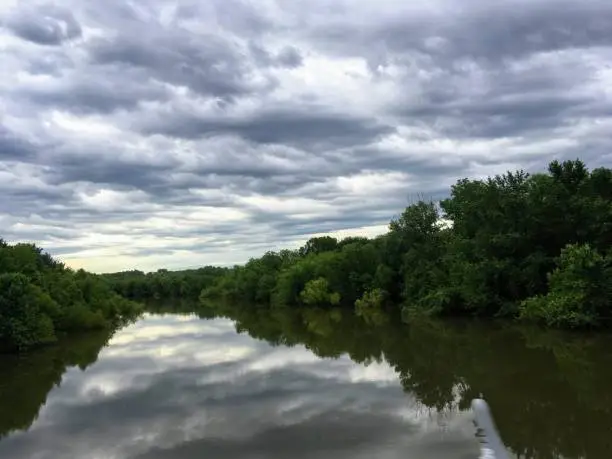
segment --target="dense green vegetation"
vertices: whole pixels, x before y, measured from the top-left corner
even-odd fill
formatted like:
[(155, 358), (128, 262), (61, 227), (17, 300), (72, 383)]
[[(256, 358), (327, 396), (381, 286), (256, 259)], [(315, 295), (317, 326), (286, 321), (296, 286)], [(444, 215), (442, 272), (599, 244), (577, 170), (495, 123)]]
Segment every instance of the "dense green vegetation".
[(220, 276), (228, 272), (228, 268), (208, 266), (197, 269), (174, 271), (160, 269), (155, 272), (146, 273), (136, 270), (101, 275), (112, 287), (118, 293), (127, 298), (145, 301), (163, 299), (197, 299), (202, 290), (210, 286)]
[(373, 239), (318, 237), (310, 240), (300, 250), (271, 252), (228, 271), (202, 291), (202, 301), (290, 306), (306, 306), (356, 308), (359, 313), (373, 308), (400, 309), (405, 318), (413, 314), (440, 314), (514, 317), (551, 326), (570, 327), (601, 326), (610, 315), (612, 303), (612, 169), (600, 168), (589, 171), (581, 161), (550, 162), (547, 172), (530, 175), (522, 171), (510, 172), (483, 180), (460, 179), (451, 189), (449, 198), (437, 203), (420, 201), (409, 206), (389, 224), (389, 233)]
[(30, 244), (9, 245), (0, 239), (0, 349), (7, 351), (22, 351), (32, 347), (57, 341), (59, 335), (65, 332), (92, 329), (111, 329), (132, 318), (141, 310), (141, 306), (113, 292), (106, 282), (97, 276), (81, 270), (75, 271), (68, 268), (34, 245)]

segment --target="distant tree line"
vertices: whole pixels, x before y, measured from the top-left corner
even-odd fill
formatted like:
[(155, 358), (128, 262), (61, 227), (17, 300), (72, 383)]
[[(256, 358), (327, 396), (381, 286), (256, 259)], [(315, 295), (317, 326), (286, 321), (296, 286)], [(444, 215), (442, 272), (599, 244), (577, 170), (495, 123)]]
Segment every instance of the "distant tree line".
[(197, 300), (202, 290), (212, 285), (217, 278), (227, 273), (230, 268), (207, 266), (203, 268), (178, 271), (171, 271), (164, 269), (160, 269), (155, 272), (144, 273), (138, 270), (126, 271), (100, 275), (103, 279), (109, 283), (113, 290), (126, 298), (145, 301), (164, 299), (192, 299)]
[(22, 351), (36, 346), (56, 342), (59, 335), (67, 332), (94, 329), (111, 329), (135, 317), (141, 310), (141, 306), (113, 292), (109, 285), (97, 275), (88, 273), (83, 270), (73, 271), (54, 259), (40, 248), (32, 244), (20, 244), (10, 245), (0, 239), (0, 351)]
[(413, 314), (505, 316), (561, 327), (591, 327), (603, 325), (612, 313), (612, 170), (603, 167), (589, 171), (581, 160), (550, 163), (546, 173), (527, 174), (523, 171), (509, 172), (482, 180), (461, 179), (451, 188), (449, 198), (438, 203), (421, 201), (409, 206), (389, 224), (389, 232), (373, 239), (353, 237), (340, 240), (327, 236), (310, 239), (301, 249), (266, 253), (226, 272), (202, 291), (201, 300), (294, 307), (305, 306), (354, 308), (358, 314), (373, 309), (399, 309), (405, 318)]

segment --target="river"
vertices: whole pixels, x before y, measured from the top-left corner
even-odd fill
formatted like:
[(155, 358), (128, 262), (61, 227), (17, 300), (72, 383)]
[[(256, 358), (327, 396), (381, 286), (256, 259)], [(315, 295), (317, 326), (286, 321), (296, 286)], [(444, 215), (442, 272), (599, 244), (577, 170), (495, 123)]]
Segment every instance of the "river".
[(605, 335), (573, 335), (473, 322), (429, 322), (408, 327), (393, 324), (384, 317), (369, 318), (370, 324), (344, 313), (313, 310), (274, 312), (244, 309), (229, 317), (199, 317), (194, 314), (150, 314), (110, 336), (106, 333), (87, 334), (21, 357), (0, 356), (0, 458), (22, 459), (90, 458), (95, 459), (280, 458), (475, 459), (479, 455), (468, 405), (471, 398), (482, 394), (490, 403), (503, 438), (514, 456), (530, 458), (612, 458), (612, 337)]

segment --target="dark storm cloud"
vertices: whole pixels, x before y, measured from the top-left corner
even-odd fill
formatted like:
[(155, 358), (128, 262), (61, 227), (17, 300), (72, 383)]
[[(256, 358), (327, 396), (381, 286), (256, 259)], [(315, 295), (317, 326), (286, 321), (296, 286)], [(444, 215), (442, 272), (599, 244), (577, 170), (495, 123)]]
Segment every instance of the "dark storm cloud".
[(489, 5), (478, 0), (468, 0), (460, 5), (452, 2), (440, 2), (437, 8), (429, 9), (417, 4), (413, 10), (405, 13), (400, 9), (397, 15), (386, 20), (362, 24), (353, 23), (339, 19), (327, 22), (308, 30), (312, 39), (340, 53), (366, 54), (384, 49), (388, 55), (379, 57), (392, 58), (416, 51), (433, 59), (439, 64), (447, 65), (460, 58), (483, 59), (486, 64), (494, 65), (502, 63), (505, 58), (519, 59), (535, 53), (607, 46), (612, 45), (612, 7), (609, 2), (594, 0), (580, 3), (562, 0), (543, 0), (532, 2), (514, 0)]
[[(513, 136), (571, 125), (577, 117), (610, 116), (609, 97), (602, 93), (580, 90), (580, 86), (595, 77), (594, 61), (572, 57), (569, 63), (565, 54), (593, 49), (609, 58), (612, 41), (612, 7), (609, 3), (596, 1), (578, 3), (561, 1), (509, 2), (489, 7), (471, 0), (463, 8), (422, 12), (397, 17), (389, 22), (360, 26), (344, 22), (333, 28), (328, 24), (315, 28), (309, 37), (323, 47), (341, 55), (366, 57), (375, 75), (377, 64), (394, 64), (407, 69), (421, 68), (428, 76), (416, 82), (424, 89), (418, 101), (407, 100), (399, 94), (397, 114), (408, 117), (404, 122), (438, 126), (442, 135), (463, 138), (492, 138)], [(409, 71), (405, 85), (415, 84), (414, 75)], [(547, 57), (532, 62), (528, 60), (539, 54)]]
[(33, 56), (24, 63), (25, 68), (30, 75), (39, 76), (51, 75), (58, 78), (74, 67), (73, 63), (69, 57), (64, 54), (56, 52), (57, 53), (47, 53), (41, 56)]
[(113, 65), (118, 72), (135, 68), (142, 70), (144, 76), (175, 85), (182, 85), (201, 95), (218, 97), (226, 100), (258, 90), (271, 88), (275, 84), (272, 78), (262, 87), (253, 87), (249, 78), (252, 73), (249, 63), (241, 54), (239, 49), (231, 42), (213, 34), (200, 35), (181, 33), (172, 29), (156, 29), (154, 25), (147, 25), (138, 35), (132, 34), (119, 35), (111, 39), (100, 39), (89, 45), (92, 62), (99, 65)]
[[(282, 194), (283, 191), (332, 176), (334, 172), (327, 168), (314, 169), (316, 164), (310, 166), (311, 175), (303, 175), (304, 170), (300, 171), (300, 164), (286, 161), (282, 164), (266, 161), (264, 153), (254, 150), (245, 152), (234, 146), (220, 148), (215, 155), (203, 157), (196, 164), (186, 165), (170, 155), (161, 155), (144, 162), (130, 149), (124, 149), (108, 141), (94, 145), (88, 142), (82, 144), (64, 145), (57, 147), (54, 156), (49, 160), (44, 175), (49, 184), (56, 185), (85, 182), (127, 190), (141, 190), (169, 205), (196, 204), (228, 205), (234, 201), (229, 194), (217, 193), (211, 198), (193, 193), (190, 189), (209, 190), (224, 189), (231, 193), (249, 190), (264, 193)], [(355, 170), (354, 166), (347, 163), (347, 170)], [(114, 151), (114, 155), (105, 155), (105, 151)], [(323, 165), (327, 164), (323, 158), (318, 164)], [(194, 152), (194, 156), (198, 156), (200, 152)], [(283, 157), (279, 151), (277, 157)]]
[(79, 38), (82, 34), (81, 26), (69, 10), (58, 6), (46, 5), (38, 8), (33, 7), (21, 9), (9, 15), (4, 21), (6, 26), (17, 36), (25, 40), (41, 45), (57, 46), (68, 40)]
[(596, 81), (590, 64), (574, 59), (569, 62), (548, 58), (521, 64), (503, 64), (499, 67), (488, 69), (485, 80), (475, 87), (464, 87), (476, 71), (472, 69), (446, 70), (424, 83), (425, 95), (417, 103), (397, 105), (396, 113), (410, 124), (438, 125), (443, 134), (460, 138), (483, 137), (488, 138), (519, 136), (534, 131), (540, 131), (567, 126), (582, 118), (593, 118), (610, 115), (610, 106), (602, 89), (587, 91), (576, 86), (576, 80), (588, 85)]
[(239, 177), (234, 180), (236, 186), (236, 190), (248, 190), (268, 196), (279, 196), (277, 197), (301, 195), (300, 191), (304, 186), (323, 182), (332, 175), (331, 170), (331, 164), (323, 162), (321, 168), (316, 170), (305, 170), (300, 174), (292, 173), (288, 173), (263, 177)]
[[(358, 169), (372, 170), (397, 171), (405, 171), (413, 173), (420, 178), (434, 178), (442, 176), (454, 175), (458, 176), (469, 167), (470, 159), (455, 155), (449, 163), (442, 162), (434, 155), (414, 155), (400, 154), (382, 146), (372, 146), (368, 147), (358, 147), (352, 150), (349, 160), (355, 164)], [(451, 152), (441, 147), (438, 152), (442, 154)], [(485, 160), (487, 156), (483, 155), (482, 159)], [(414, 153), (421, 153), (417, 151)]]
[[(608, 2), (566, 2), (523, 2), (495, 8), (495, 15), (489, 8), (470, 16), (461, 27), (453, 26), (448, 36), (451, 48), (448, 53), (465, 54), (471, 57), (483, 57), (492, 61), (508, 57), (519, 58), (532, 53), (557, 51), (566, 49), (605, 46), (612, 44), (612, 8)], [(465, 34), (465, 30), (472, 31), (472, 34)], [(464, 19), (460, 14), (459, 19)]]
[(279, 52), (275, 55), (272, 54), (264, 48), (251, 41), (249, 44), (249, 49), (252, 55), (258, 64), (264, 66), (278, 66), (290, 68), (295, 68), (300, 66), (303, 62), (303, 58), (298, 50), (292, 46), (286, 46)]
[[(550, 159), (582, 157), (592, 167), (610, 164), (612, 114), (610, 61), (612, 57), (612, 4), (606, 1), (510, 0), (493, 4), (480, 0), (397, 3), (387, 0), (376, 2), (260, 2), (244, 0), (211, 1), (85, 2), (66, 0), (54, 6), (36, 1), (0, 5), (0, 36), (4, 51), (0, 64), (0, 188), (5, 198), (0, 202), (10, 237), (40, 240), (65, 253), (84, 249), (95, 238), (139, 234), (139, 243), (107, 242), (108, 251), (121, 246), (137, 265), (148, 244), (158, 260), (177, 261), (185, 252), (167, 235), (181, 235), (194, 253), (189, 263), (218, 263), (225, 243), (243, 259), (275, 241), (294, 245), (308, 233), (384, 224), (415, 196), (444, 197), (454, 179), (503, 172), (508, 168), (543, 169)], [(59, 241), (63, 228), (78, 228), (87, 238)], [(36, 218), (47, 219), (58, 231), (28, 226)]]
[(213, 17), (216, 23), (224, 29), (242, 36), (243, 35), (252, 38), (258, 38), (269, 33), (275, 29), (278, 25), (266, 12), (265, 5), (249, 0), (232, 0), (209, 2), (201, 2), (197, 0), (186, 0), (178, 5), (176, 11), (176, 19), (187, 19)]
[(298, 50), (294, 47), (290, 46), (285, 46), (276, 57), (275, 61), (279, 64), (287, 67), (292, 68), (298, 67), (303, 63), (303, 59)]
[[(492, 138), (516, 136), (532, 131), (540, 131), (571, 124), (584, 113), (593, 117), (599, 116), (597, 95), (583, 96), (575, 96), (563, 94), (548, 95), (544, 94), (521, 95), (517, 97), (506, 97), (489, 94), (472, 100), (459, 100), (446, 103), (433, 103), (427, 106), (406, 107), (401, 110), (400, 114), (411, 118), (413, 122), (432, 123), (438, 121), (441, 126), (440, 132), (450, 136), (462, 138), (474, 138), (481, 137)], [(458, 118), (463, 119), (461, 123), (452, 122)]]
[(340, 113), (322, 113), (302, 112), (298, 106), (291, 110), (264, 111), (249, 119), (240, 119), (204, 118), (177, 113), (168, 120), (161, 119), (143, 127), (144, 133), (157, 133), (175, 137), (194, 139), (214, 135), (235, 135), (257, 143), (267, 144), (276, 143), (308, 148), (313, 146), (322, 145), (328, 148), (356, 145), (370, 142), (383, 134), (392, 132), (393, 128), (380, 124), (373, 120)]
[(69, 204), (72, 197), (72, 191), (65, 189), (57, 189), (52, 187), (39, 189), (34, 187), (17, 189), (0, 185), (0, 192), (6, 196), (10, 196), (10, 200), (3, 200), (0, 206), (0, 212), (4, 212), (10, 215), (14, 213), (18, 215), (31, 212), (33, 203), (44, 203), (45, 205), (54, 204)]
[[(60, 156), (54, 163), (47, 175), (49, 183), (63, 184), (77, 182), (89, 182), (102, 185), (114, 185), (119, 187), (139, 189), (154, 193), (161, 186), (165, 191), (168, 186), (163, 183), (163, 177), (170, 166), (166, 164), (143, 163), (139, 161), (108, 157), (101, 155), (90, 155)], [(112, 149), (112, 144), (107, 147)]]
[[(120, 109), (124, 110), (136, 108), (139, 104), (153, 101), (162, 103), (170, 98), (169, 91), (157, 82), (148, 81), (137, 72), (129, 69), (124, 69), (119, 73), (115, 70), (101, 69), (93, 73), (79, 75), (73, 79), (66, 77), (66, 83), (38, 89), (18, 92), (14, 94), (35, 105), (50, 106), (67, 110), (77, 114), (109, 114)], [(126, 78), (125, 82), (118, 83), (117, 78)]]
[(35, 156), (39, 147), (25, 139), (0, 123), (0, 161), (18, 160), (25, 161)]

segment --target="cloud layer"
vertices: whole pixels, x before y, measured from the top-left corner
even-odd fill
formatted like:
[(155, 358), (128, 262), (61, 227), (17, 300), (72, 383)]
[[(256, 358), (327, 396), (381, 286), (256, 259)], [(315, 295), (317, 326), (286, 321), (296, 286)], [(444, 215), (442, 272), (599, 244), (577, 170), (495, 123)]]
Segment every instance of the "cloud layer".
[(74, 366), (64, 374), (61, 385), (51, 392), (37, 419), (28, 431), (11, 435), (0, 442), (0, 455), (13, 458), (66, 458), (195, 459), (203, 456), (219, 458), (292, 457), (303, 459), (326, 457), (349, 458), (380, 458), (423, 457), (431, 454), (442, 459), (477, 457), (478, 449), (469, 412), (438, 413), (419, 407), (411, 396), (403, 392), (393, 369), (387, 363), (355, 364), (346, 355), (336, 359), (319, 359), (304, 347), (275, 347), (235, 333), (232, 322), (224, 319), (204, 321), (192, 316), (151, 316), (119, 332), (100, 354), (99, 360), (83, 372)]
[(240, 262), (267, 249), (296, 246), (313, 234), (338, 230), (374, 235), (418, 193), (439, 198), (458, 177), (481, 177), (515, 168), (540, 169), (552, 158), (582, 157), (591, 166), (610, 165), (612, 114), (612, 3), (605, 1), (515, 0), (493, 3), (481, 0), (412, 2), (400, 5), (392, 1), (311, 1), (306, 4), (276, 0), (151, 1), (144, 3), (115, 0), (103, 2), (67, 0), (53, 3), (7, 1), (0, 6), (0, 234), (8, 240), (34, 240), (72, 265), (97, 271), (168, 268)]

